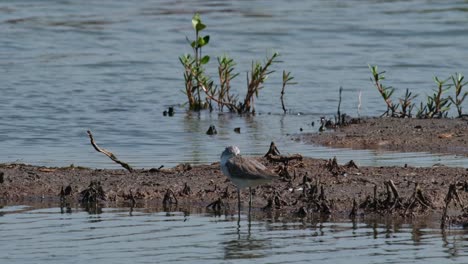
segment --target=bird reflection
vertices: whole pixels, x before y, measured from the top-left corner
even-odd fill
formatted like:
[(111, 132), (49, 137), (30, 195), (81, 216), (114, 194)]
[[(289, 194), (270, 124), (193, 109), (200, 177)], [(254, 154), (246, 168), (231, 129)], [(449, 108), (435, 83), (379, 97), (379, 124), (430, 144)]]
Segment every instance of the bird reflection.
[[(231, 235), (236, 236), (230, 240), (223, 242), (225, 254), (224, 255), (224, 259), (228, 260), (231, 259), (242, 259), (263, 258), (267, 256), (267, 249), (271, 248), (271, 240), (255, 237), (255, 234), (252, 234), (252, 226), (251, 215), (249, 211), (248, 217), (248, 221), (247, 230), (243, 232), (240, 226), (240, 218), (238, 218), (237, 223), (237, 231)], [(229, 238), (231, 234), (229, 234), (228, 235)]]

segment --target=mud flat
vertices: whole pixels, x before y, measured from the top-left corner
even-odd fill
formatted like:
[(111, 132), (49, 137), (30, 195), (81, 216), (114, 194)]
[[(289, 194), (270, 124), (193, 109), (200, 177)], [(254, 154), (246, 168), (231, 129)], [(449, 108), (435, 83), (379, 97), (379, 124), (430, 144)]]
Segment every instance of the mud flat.
[(296, 137), (296, 139), (311, 143), (333, 147), (344, 147), (358, 149), (380, 149), (404, 152), (424, 152), (454, 154), (468, 156), (468, 118), (458, 119), (422, 119), (408, 118), (404, 119), (400, 118), (367, 118), (353, 124), (320, 133), (307, 133)]
[[(314, 159), (295, 155), (286, 157), (282, 156), (254, 157), (280, 176), (268, 185), (255, 188), (253, 194), (253, 212), (261, 214), (266, 213), (295, 218), (318, 217), (356, 217), (370, 215), (411, 218), (433, 215), (452, 222), (467, 224), (468, 186), (468, 169), (448, 167), (441, 165), (423, 168), (406, 166), (374, 167), (359, 167), (352, 161)], [(184, 207), (208, 209), (215, 213), (236, 213), (237, 190), (221, 172), (219, 163), (204, 165), (181, 164), (170, 169), (136, 169), (132, 171), (121, 169), (94, 169), (78, 167), (53, 168), (20, 164), (0, 164), (0, 204), (43, 202), (60, 202), (64, 205), (75, 202), (86, 204), (101, 204), (105, 206), (142, 206), (152, 203), (160, 206), (165, 210)], [(466, 120), (459, 119), (426, 120), (381, 118), (377, 119), (367, 119), (332, 132), (301, 135), (302, 140), (333, 146), (365, 148), (380, 148), (402, 151), (428, 151), (467, 155), (468, 126)], [(242, 197), (244, 209), (247, 205), (248, 190), (243, 190)]]
[[(401, 167), (356, 167), (352, 162), (344, 165), (338, 165), (334, 160), (306, 159), (290, 161), (286, 166), (280, 162), (273, 162), (259, 156), (259, 160), (272, 170), (278, 172), (281, 176), (271, 184), (255, 188), (253, 198), (254, 212), (271, 213), (288, 217), (338, 217), (343, 218), (374, 214), (380, 216), (415, 217), (435, 214), (441, 216), (446, 204), (445, 199), (451, 186), (455, 186), (461, 202), (468, 201), (468, 170), (463, 168), (452, 168), (443, 166), (427, 168)], [(159, 205), (163, 208), (198, 207), (221, 213), (236, 213), (237, 192), (235, 188), (220, 171), (219, 164), (192, 166), (182, 165), (169, 169), (136, 170), (132, 172), (124, 170), (108, 170), (70, 167), (62, 168), (52, 168), (18, 164), (2, 164), (0, 168), (3, 180), (0, 186), (0, 204), (15, 203), (27, 204), (32, 202), (51, 201), (66, 203), (77, 202), (91, 204), (98, 203), (104, 206), (130, 206), (152, 203)], [(451, 215), (456, 219), (463, 218), (463, 211), (456, 200), (450, 206)], [(242, 196), (244, 207), (247, 206), (248, 192), (244, 189)]]

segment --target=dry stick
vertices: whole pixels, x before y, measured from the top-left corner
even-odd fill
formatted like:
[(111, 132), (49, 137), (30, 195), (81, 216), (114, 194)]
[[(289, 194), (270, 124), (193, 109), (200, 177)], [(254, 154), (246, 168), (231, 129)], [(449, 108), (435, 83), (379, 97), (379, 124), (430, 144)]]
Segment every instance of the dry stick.
[(93, 136), (90, 130), (87, 131), (87, 132), (89, 136), (91, 143), (95, 150), (104, 154), (110, 158), (110, 159), (119, 164), (130, 172), (133, 172), (133, 168), (129, 165), (128, 164), (117, 159), (117, 157), (112, 153), (111, 152), (101, 148), (95, 143)]

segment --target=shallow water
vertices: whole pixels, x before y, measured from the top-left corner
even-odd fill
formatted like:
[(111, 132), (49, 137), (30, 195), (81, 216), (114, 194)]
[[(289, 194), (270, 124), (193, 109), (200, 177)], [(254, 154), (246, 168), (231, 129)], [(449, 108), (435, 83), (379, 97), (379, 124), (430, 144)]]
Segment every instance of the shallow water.
[(88, 212), (81, 208), (36, 208), (24, 206), (8, 206), (0, 209), (0, 230), (2, 234), (0, 238), (0, 260), (5, 263), (199, 263), (303, 263), (307, 262), (338, 263), (466, 263), (468, 259), (468, 252), (464, 249), (468, 246), (467, 231), (462, 229), (453, 229), (443, 232), (435, 226), (423, 222), (405, 223), (386, 221), (331, 222), (299, 221), (284, 221), (280, 218), (249, 222), (244, 214), (238, 228), (236, 216), (214, 216), (207, 213), (172, 212), (155, 212), (150, 209), (135, 208), (131, 213), (129, 208), (106, 208)]
[[(172, 166), (180, 162), (203, 163), (216, 161), (224, 145), (237, 144), (245, 154), (260, 154), (266, 151), (271, 140), (275, 141), (283, 152), (300, 153), (309, 156), (328, 158), (338, 155), (343, 163), (352, 158), (360, 164), (379, 165), (393, 164), (428, 165), (440, 162), (458, 166), (466, 164), (467, 159), (435, 157), (424, 154), (406, 154), (401, 157), (397, 154), (366, 151), (331, 150), (290, 141), (288, 134), (316, 131), (319, 117), (325, 115), (332, 117), (336, 110), (339, 86), (344, 87), (342, 111), (357, 116), (358, 93), (362, 91), (362, 115), (380, 115), (386, 108), (369, 79), (368, 64), (376, 64), (387, 73), (387, 84), (397, 88), (395, 95), (400, 97), (406, 88), (420, 95), (418, 100), (424, 100), (434, 87), (433, 76), (444, 78), (455, 72), (466, 72), (468, 61), (467, 41), (468, 5), (467, 1), (385, 1), (365, 0), (345, 1), (198, 1), (118, 1), (0, 1), (0, 148), (0, 161), (59, 166), (72, 164), (91, 167), (118, 167), (106, 157), (94, 151), (88, 141), (86, 130), (91, 129), (98, 143), (135, 167)], [(237, 61), (240, 74), (234, 84), (239, 94), (244, 95), (245, 75), (253, 59), (261, 60), (274, 49), (282, 54), (282, 63), (274, 66), (276, 73), (270, 77), (256, 102), (257, 117), (241, 117), (215, 113), (185, 113), (182, 70), (177, 57), (190, 51), (185, 36), (192, 38), (191, 17), (195, 11), (200, 11), (212, 41), (204, 51), (213, 57), (209, 70), (215, 73), (215, 57), (227, 53)], [(282, 69), (291, 71), (298, 84), (287, 87), (285, 100), (291, 114), (282, 115), (279, 99)], [(219, 134), (210, 138), (205, 133), (211, 123), (217, 127)], [(170, 106), (176, 106), (175, 117), (163, 117), (162, 112)], [(233, 131), (234, 127), (241, 127), (241, 135)]]

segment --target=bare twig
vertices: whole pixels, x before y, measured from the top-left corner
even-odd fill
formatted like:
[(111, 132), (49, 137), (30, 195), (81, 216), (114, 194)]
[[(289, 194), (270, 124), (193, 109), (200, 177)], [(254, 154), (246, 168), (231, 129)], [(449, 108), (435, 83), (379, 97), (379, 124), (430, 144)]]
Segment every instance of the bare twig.
[(90, 130), (87, 131), (90, 141), (95, 150), (104, 154), (110, 158), (110, 159), (119, 164), (130, 172), (133, 172), (133, 168), (129, 165), (128, 164), (117, 159), (117, 158), (114, 154), (107, 150), (99, 147), (95, 142), (92, 134)]

